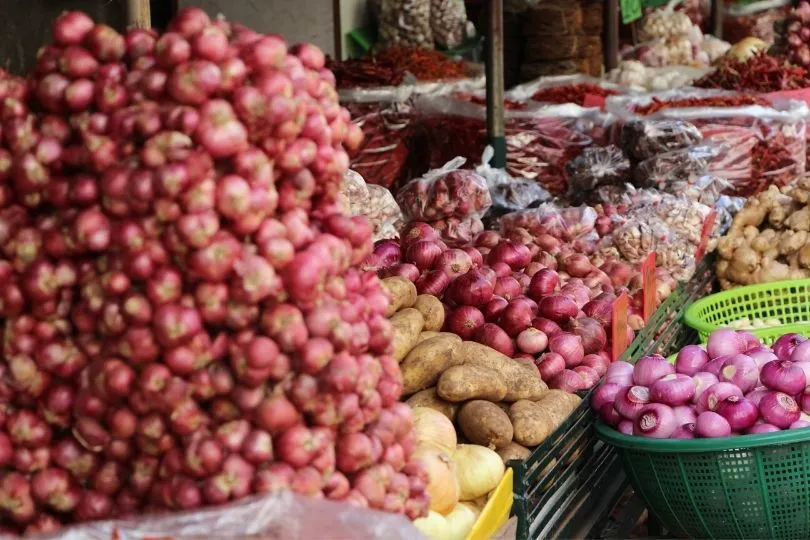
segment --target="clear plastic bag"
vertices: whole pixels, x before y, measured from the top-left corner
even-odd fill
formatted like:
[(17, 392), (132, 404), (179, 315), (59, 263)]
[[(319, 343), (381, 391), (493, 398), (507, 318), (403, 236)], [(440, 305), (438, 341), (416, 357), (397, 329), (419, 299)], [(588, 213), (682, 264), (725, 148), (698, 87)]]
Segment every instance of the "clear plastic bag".
[(481, 159), (481, 164), (474, 169), (486, 180), (492, 201), (492, 205), (487, 213), (489, 217), (498, 216), (508, 213), (536, 206), (551, 199), (552, 195), (546, 190), (534, 181), (513, 178), (505, 170), (491, 167), (489, 163), (492, 159), (494, 152), (492, 146), (486, 146)]
[(384, 187), (377, 185), (368, 185), (358, 173), (349, 169), (344, 177), (344, 182), (339, 197), (339, 201), (343, 209), (351, 215), (356, 216), (361, 215), (366, 217), (374, 228), (373, 240), (399, 237), (398, 231), (404, 221), (403, 214), (390, 191)]
[(466, 244), (472, 241), (476, 235), (484, 230), (484, 225), (481, 219), (477, 217), (472, 216), (465, 218), (450, 217), (430, 222), (430, 224), (441, 236), (442, 240), (451, 245), (460, 244)]
[(791, 0), (766, 0), (762, 1), (743, 3), (735, 3), (727, 5), (723, 18), (723, 37), (733, 43), (750, 36), (758, 38), (769, 44), (773, 44), (775, 37), (774, 24), (782, 20), (788, 15), (791, 5)]
[(734, 217), (744, 206), (746, 199), (742, 197), (732, 197), (721, 195), (717, 200), (714, 207), (717, 213), (717, 217), (715, 222), (715, 226), (712, 233), (712, 237), (716, 238), (726, 234), (730, 227)]
[(633, 177), (635, 185), (642, 187), (650, 187), (664, 191), (668, 191), (669, 186), (678, 182), (688, 182), (693, 178), (704, 175), (711, 169), (712, 164), (722, 153), (722, 149), (707, 145), (700, 145), (659, 154), (638, 164), (635, 169)]
[(227, 539), (278, 540), (304, 540), (318, 538), (384, 538), (388, 540), (412, 540), (423, 536), (404, 516), (361, 508), (349, 504), (299, 496), (286, 491), (270, 495), (249, 497), (227, 505), (182, 512), (137, 517), (125, 520), (101, 521), (78, 525), (50, 534), (36, 535), (41, 540), (145, 540), (158, 538), (192, 540)]
[(430, 22), (434, 40), (441, 47), (448, 49), (457, 47), (462, 44), (465, 38), (467, 23), (467, 19), (466, 8), (463, 0), (430, 0)]
[(430, 2), (422, 0), (382, 0), (380, 8), (379, 23), (380, 46), (385, 47), (408, 47), (434, 49), (434, 43), (430, 20)]
[(587, 235), (593, 232), (598, 215), (595, 209), (589, 206), (568, 207), (560, 208), (552, 203), (544, 203), (536, 208), (511, 213), (502, 217), (500, 223), (501, 231), (505, 236), (518, 229), (523, 229), (535, 237), (546, 234), (562, 240), (573, 240)]
[(586, 95), (592, 95), (604, 98), (611, 95), (616, 95), (627, 93), (627, 89), (617, 84), (598, 78), (580, 74), (543, 77), (517, 86), (506, 92), (505, 97), (517, 101), (532, 101), (548, 104), (559, 104), (572, 103), (584, 107)]
[(410, 181), (398, 191), (396, 199), (406, 217), (412, 220), (431, 221), (453, 217), (457, 218), (476, 217), (480, 219), (492, 203), (486, 181), (474, 171), (460, 169), (467, 160), (462, 157), (457, 157), (444, 164), (441, 168), (432, 170), (421, 177)]
[(784, 186), (805, 175), (806, 127), (809, 110), (805, 103), (792, 100), (767, 99), (761, 96), (717, 90), (681, 89), (663, 93), (632, 96), (614, 96), (608, 99), (607, 109), (623, 120), (634, 119), (644, 116), (655, 119), (676, 119), (688, 121), (700, 130), (705, 143), (724, 148), (722, 158), (712, 162), (712, 171), (727, 179), (733, 186), (729, 194), (747, 196), (761, 191), (770, 185)]
[(624, 123), (621, 129), (621, 148), (634, 160), (643, 161), (659, 154), (692, 146), (701, 142), (702, 136), (699, 129), (688, 122), (681, 120), (667, 120), (645, 119), (643, 120), (631, 120)]
[(630, 161), (618, 147), (614, 145), (604, 147), (594, 147), (585, 149), (579, 156), (569, 162), (566, 167), (566, 172), (568, 183), (569, 196), (582, 196), (584, 192), (592, 190), (601, 185), (623, 184), (630, 179)]

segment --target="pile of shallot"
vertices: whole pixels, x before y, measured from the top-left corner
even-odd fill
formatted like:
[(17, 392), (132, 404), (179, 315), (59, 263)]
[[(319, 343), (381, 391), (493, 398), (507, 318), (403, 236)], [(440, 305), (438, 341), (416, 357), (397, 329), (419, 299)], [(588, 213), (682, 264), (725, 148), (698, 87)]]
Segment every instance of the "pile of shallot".
[(711, 333), (705, 346), (689, 345), (680, 350), (673, 365), (661, 356), (646, 356), (634, 365), (621, 361), (609, 365), (603, 384), (592, 395), (592, 406), (604, 421), (624, 434), (655, 438), (690, 439), (764, 433), (810, 427), (810, 340), (798, 334), (786, 334), (778, 338), (771, 347), (764, 346), (752, 333), (721, 328)]
[[(510, 357), (523, 358), (537, 366), (541, 378), (551, 387), (573, 392), (592, 388), (608, 368), (613, 304), (616, 298), (614, 283), (606, 273), (593, 267), (586, 255), (559, 251), (557, 258), (534, 244), (527, 245), (503, 238), (495, 231), (485, 231), (478, 235), (472, 244), (461, 247), (448, 247), (433, 228), (424, 223), (414, 222), (405, 229), (400, 240), (378, 241), (372, 254), (365, 261), (366, 268), (377, 270), (382, 277), (402, 276), (414, 282), (420, 294), (428, 294), (441, 298), (446, 310), (444, 330), (488, 346)], [(613, 278), (623, 281), (631, 278), (617, 269)], [(627, 344), (634, 338), (632, 329), (628, 328)]]
[(53, 43), (43, 48), (28, 82), (0, 73), (0, 314), (3, 320), (3, 362), (0, 374), (0, 526), (13, 533), (50, 531), (68, 523), (219, 504), (252, 494), (284, 490), (420, 517), (428, 510), (423, 468), (410, 458), (414, 444), (410, 408), (399, 401), (402, 385), (399, 367), (390, 355), (392, 329), (384, 316), (389, 300), (374, 274), (354, 269), (373, 249), (368, 220), (341, 214), (336, 199), (349, 160), (345, 148), (357, 147), (362, 135), (341, 107), (322, 52), (310, 44), (289, 48), (281, 38), (256, 32), (191, 8), (182, 10), (164, 35), (138, 28), (123, 35), (79, 12), (65, 12), (53, 24)]

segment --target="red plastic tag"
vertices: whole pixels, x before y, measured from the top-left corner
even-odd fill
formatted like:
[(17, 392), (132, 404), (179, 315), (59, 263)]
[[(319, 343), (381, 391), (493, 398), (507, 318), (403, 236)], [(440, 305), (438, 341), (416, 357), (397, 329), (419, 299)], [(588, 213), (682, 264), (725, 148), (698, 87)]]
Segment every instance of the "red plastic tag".
[(604, 110), (605, 104), (605, 97), (597, 94), (586, 94), (583, 99), (583, 107), (597, 107), (601, 109), (599, 110)]
[(699, 244), (695, 256), (696, 262), (699, 262), (705, 254), (707, 249), (709, 240), (714, 227), (716, 215), (716, 211), (712, 209), (704, 220)]
[(613, 305), (612, 316), (612, 334), (611, 338), (612, 346), (612, 360), (618, 360), (628, 347), (627, 338), (628, 316), (628, 311), (629, 299), (626, 293), (622, 293), (616, 300)]
[(657, 293), (656, 278), (656, 253), (652, 251), (641, 265), (643, 296), (643, 316), (645, 323), (650, 319), (656, 308), (656, 297)]

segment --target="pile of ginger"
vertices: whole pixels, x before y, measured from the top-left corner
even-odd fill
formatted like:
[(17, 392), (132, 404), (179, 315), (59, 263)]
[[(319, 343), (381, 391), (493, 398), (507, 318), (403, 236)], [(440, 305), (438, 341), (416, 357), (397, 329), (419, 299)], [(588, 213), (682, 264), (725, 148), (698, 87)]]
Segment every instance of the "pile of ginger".
[(727, 234), (719, 239), (717, 246), (718, 258), (716, 272), (722, 288), (727, 289), (744, 285), (810, 277), (810, 176), (793, 185), (780, 188), (772, 185), (765, 191), (748, 199), (744, 207), (735, 217)]

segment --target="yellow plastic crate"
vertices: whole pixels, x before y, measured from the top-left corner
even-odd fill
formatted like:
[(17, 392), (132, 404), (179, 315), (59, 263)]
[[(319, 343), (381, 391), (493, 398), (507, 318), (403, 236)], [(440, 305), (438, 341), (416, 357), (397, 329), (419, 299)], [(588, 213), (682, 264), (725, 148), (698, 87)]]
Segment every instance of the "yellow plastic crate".
[(488, 501), (468, 536), (466, 540), (487, 540), (493, 536), (503, 525), (508, 520), (511, 510), (513, 502), (513, 472), (512, 468), (507, 468), (503, 477), (496, 488), (494, 493)]

